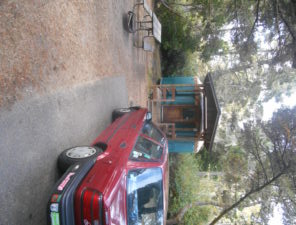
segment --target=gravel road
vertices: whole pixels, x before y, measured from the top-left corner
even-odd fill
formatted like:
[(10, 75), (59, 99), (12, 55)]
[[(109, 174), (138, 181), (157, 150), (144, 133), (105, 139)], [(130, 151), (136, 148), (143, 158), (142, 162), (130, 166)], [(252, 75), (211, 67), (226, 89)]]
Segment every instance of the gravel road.
[(0, 113), (0, 152), (1, 158), (0, 169), (1, 173), (0, 192), (0, 225), (46, 225), (46, 204), (48, 200), (50, 191), (55, 182), (58, 178), (58, 172), (56, 168), (56, 160), (60, 152), (70, 147), (82, 145), (89, 145), (92, 141), (111, 121), (111, 113), (114, 108), (119, 107), (127, 107), (128, 101), (126, 84), (124, 76), (105, 78), (99, 81), (78, 86), (69, 90), (60, 91), (49, 95), (33, 98), (14, 104), (10, 111)]
[(41, 95), (59, 89), (70, 88), (74, 85), (97, 80), (104, 77), (119, 75), (123, 75), (126, 79), (129, 100), (138, 105), (145, 105), (147, 91), (146, 86), (147, 62), (152, 55), (140, 49), (133, 47), (134, 36), (126, 31), (126, 14), (132, 7), (134, 0), (51, 0), (47, 1), (43, 0), (28, 1), (24, 0), (0, 0), (0, 107), (9, 107), (15, 102), (29, 96)]

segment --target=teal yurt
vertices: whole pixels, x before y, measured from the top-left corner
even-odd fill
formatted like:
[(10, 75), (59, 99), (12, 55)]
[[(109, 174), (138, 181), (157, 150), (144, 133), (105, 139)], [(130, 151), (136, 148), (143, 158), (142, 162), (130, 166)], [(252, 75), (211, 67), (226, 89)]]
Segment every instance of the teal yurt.
[(153, 120), (166, 134), (169, 140), (169, 152), (192, 153), (197, 152), (204, 146), (207, 150), (211, 151), (221, 111), (218, 103), (211, 75), (207, 74), (203, 83), (196, 77), (166, 77), (162, 78), (159, 85), (153, 85), (153, 97), (151, 101)]

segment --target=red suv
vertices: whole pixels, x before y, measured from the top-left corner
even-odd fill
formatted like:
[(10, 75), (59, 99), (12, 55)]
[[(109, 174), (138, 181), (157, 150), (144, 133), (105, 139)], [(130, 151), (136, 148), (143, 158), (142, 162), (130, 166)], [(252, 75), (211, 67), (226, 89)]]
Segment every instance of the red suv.
[(138, 108), (117, 109), (113, 113), (114, 122), (95, 139), (91, 147), (77, 147), (66, 150), (59, 155), (58, 164), (59, 168), (65, 172), (54, 188), (48, 204), (48, 224), (55, 225), (93, 225), (126, 224), (130, 225), (139, 224), (165, 224), (166, 219), (168, 194), (168, 144), (165, 136), (151, 121), (151, 114), (146, 109)]

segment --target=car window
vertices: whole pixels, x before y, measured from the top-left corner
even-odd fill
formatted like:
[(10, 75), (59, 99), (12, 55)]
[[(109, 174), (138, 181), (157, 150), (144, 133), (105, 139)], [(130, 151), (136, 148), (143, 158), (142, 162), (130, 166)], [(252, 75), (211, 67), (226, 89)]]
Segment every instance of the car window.
[(146, 122), (148, 123), (145, 123), (142, 129), (142, 133), (150, 137), (156, 141), (162, 144), (163, 146), (164, 144), (164, 137), (160, 131), (150, 122)]
[(163, 148), (162, 146), (155, 143), (140, 135), (137, 140), (135, 145), (131, 153), (129, 158), (132, 160), (137, 161), (157, 161), (161, 158), (163, 150)]
[(149, 168), (145, 169), (140, 169), (132, 170), (128, 172), (127, 181), (127, 203), (128, 225), (149, 225), (153, 224), (158, 225), (162, 225), (164, 216), (163, 209), (163, 197), (162, 172), (161, 168)]

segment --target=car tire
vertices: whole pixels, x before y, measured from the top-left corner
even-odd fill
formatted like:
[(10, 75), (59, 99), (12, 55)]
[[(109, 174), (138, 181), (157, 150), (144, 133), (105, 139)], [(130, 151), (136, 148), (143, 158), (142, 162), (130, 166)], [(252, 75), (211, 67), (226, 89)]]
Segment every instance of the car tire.
[(75, 147), (68, 149), (65, 150), (59, 155), (58, 160), (58, 167), (61, 173), (63, 173), (72, 165), (79, 162), (83, 162), (93, 158), (97, 156), (104, 151), (103, 150), (102, 148), (96, 146), (92, 147), (86, 146), (77, 146), (79, 147)]
[(113, 110), (112, 115), (112, 122), (114, 122), (117, 118), (121, 117), (126, 114), (132, 112), (130, 111), (135, 111), (140, 109), (142, 107), (138, 106), (131, 106), (133, 107), (125, 108), (120, 108)]
[(135, 33), (137, 31), (136, 28), (136, 14), (134, 12), (130, 11), (128, 11), (127, 18), (128, 22), (127, 20), (127, 25), (129, 33)]

